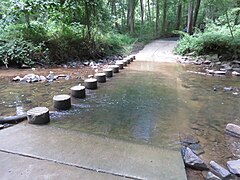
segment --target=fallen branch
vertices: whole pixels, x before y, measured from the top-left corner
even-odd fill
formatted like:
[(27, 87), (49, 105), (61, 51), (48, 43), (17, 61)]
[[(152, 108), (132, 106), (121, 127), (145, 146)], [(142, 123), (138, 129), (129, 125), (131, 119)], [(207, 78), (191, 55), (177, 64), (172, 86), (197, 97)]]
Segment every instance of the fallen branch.
[(12, 124), (16, 124), (23, 121), (23, 120), (27, 119), (27, 115), (25, 114), (22, 115), (10, 116), (2, 118), (0, 118), (0, 124), (8, 123)]

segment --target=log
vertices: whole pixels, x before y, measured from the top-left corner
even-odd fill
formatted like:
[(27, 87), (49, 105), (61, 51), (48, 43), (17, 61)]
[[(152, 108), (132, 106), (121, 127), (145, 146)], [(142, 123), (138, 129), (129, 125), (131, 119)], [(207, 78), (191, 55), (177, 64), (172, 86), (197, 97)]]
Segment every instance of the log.
[(95, 77), (97, 80), (97, 82), (101, 83), (105, 83), (106, 81), (106, 74), (104, 73), (97, 73), (96, 72)]
[(22, 114), (24, 115), (9, 116), (8, 117), (0, 118), (0, 124), (10, 123), (11, 124), (16, 124), (20, 122), (22, 122), (22, 121), (27, 119), (27, 114)]
[(45, 107), (37, 107), (32, 109), (28, 111), (27, 110), (27, 114), (28, 122), (31, 124), (46, 124), (50, 122), (49, 111), (49, 109)]
[(53, 97), (54, 105), (55, 108), (59, 110), (66, 110), (71, 108), (71, 97), (68, 95), (57, 95)]
[(85, 86), (83, 86), (77, 85), (79, 86), (75, 86), (71, 88), (71, 95), (76, 98), (85, 98), (86, 94), (85, 96)]
[(109, 69), (103, 69), (103, 71), (106, 75), (106, 77), (111, 78), (109, 77), (113, 77), (113, 69), (107, 68)]
[(97, 88), (97, 79), (93, 78), (88, 78), (90, 79), (86, 79), (84, 82), (86, 88), (92, 90), (98, 89)]

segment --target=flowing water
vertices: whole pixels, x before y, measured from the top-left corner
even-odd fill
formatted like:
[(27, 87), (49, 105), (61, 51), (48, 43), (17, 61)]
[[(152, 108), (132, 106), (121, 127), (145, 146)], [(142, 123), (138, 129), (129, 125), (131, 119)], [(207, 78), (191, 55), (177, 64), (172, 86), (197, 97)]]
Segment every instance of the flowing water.
[[(50, 126), (67, 129), (71, 131), (79, 131), (97, 135), (139, 143), (144, 143), (175, 150), (179, 148), (179, 135), (184, 134), (190, 134), (198, 138), (205, 151), (204, 158), (208, 160), (214, 160), (222, 164), (232, 157), (240, 157), (240, 142), (236, 139), (230, 137), (224, 133), (224, 129), (227, 123), (234, 123), (240, 125), (240, 93), (226, 92), (222, 88), (231, 86), (240, 88), (240, 78), (216, 77), (202, 76), (188, 73), (182, 65), (152, 62), (135, 62), (103, 84), (99, 84), (98, 90), (87, 90), (87, 95), (86, 99), (72, 99), (73, 106), (70, 110), (58, 112), (53, 110), (52, 103), (52, 96), (59, 94), (70, 94), (70, 87), (79, 84), (81, 81), (73, 80), (54, 82), (52, 84), (38, 83), (33, 84), (11, 83), (1, 83), (0, 88), (0, 116), (12, 115), (14, 111), (19, 114), (31, 108), (38, 106), (46, 106), (52, 110)], [(213, 87), (217, 87), (217, 91), (213, 91)]]

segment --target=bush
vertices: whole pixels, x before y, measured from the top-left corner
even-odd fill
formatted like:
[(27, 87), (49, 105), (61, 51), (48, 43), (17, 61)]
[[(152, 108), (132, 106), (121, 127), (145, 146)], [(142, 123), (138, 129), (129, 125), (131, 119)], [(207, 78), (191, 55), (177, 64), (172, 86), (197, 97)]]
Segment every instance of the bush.
[(233, 39), (227, 26), (219, 26), (215, 25), (211, 22), (206, 28), (204, 33), (200, 32), (196, 33), (192, 36), (182, 32), (180, 32), (181, 36), (181, 38), (177, 45), (176, 49), (175, 47), (175, 52), (178, 54), (184, 55), (189, 53), (193, 53), (197, 55), (216, 54), (220, 56), (229, 57), (229, 59), (233, 59), (237, 57), (240, 57), (240, 29), (239, 31), (240, 26), (235, 26), (233, 30), (234, 38), (235, 39)]
[(1, 41), (0, 46), (0, 58), (2, 63), (7, 66), (10, 64), (19, 64), (17, 65), (26, 64), (30, 65), (37, 62), (39, 62), (40, 63), (44, 61), (45, 63), (48, 59), (48, 49), (44, 49), (44, 44), (33, 45), (31, 42), (26, 41), (22, 39), (12, 39), (14, 40), (5, 41)]

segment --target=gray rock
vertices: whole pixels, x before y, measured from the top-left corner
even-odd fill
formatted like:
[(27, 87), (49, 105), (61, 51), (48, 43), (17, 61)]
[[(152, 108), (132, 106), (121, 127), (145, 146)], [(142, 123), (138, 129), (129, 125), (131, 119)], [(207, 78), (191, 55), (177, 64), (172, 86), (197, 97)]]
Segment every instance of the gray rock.
[(0, 130), (4, 128), (4, 125), (0, 124)]
[(240, 73), (236, 71), (234, 71), (233, 70), (232, 75), (236, 76), (240, 76)]
[(224, 91), (233, 91), (233, 88), (231, 87), (224, 87)]
[(233, 136), (238, 137), (240, 138), (240, 126), (234, 124), (229, 123), (229, 125), (228, 123), (225, 130), (227, 131), (225, 132)]
[(201, 170), (208, 170), (208, 167), (207, 166), (202, 159), (199, 158), (191, 149), (187, 147), (183, 147), (182, 150), (182, 154), (184, 162), (186, 166), (192, 168), (192, 169)]
[(208, 172), (206, 179), (207, 180), (221, 180), (219, 177), (210, 172)]
[(197, 143), (199, 144), (190, 144), (188, 147), (197, 155), (205, 154), (204, 153), (204, 151), (201, 145), (202, 144)]
[(20, 81), (21, 79), (21, 77), (19, 76), (17, 76), (13, 78), (13, 81)]
[(205, 60), (203, 63), (203, 64), (208, 65), (212, 64), (211, 63), (211, 61), (209, 60)]
[(41, 75), (42, 76), (39, 76), (40, 81), (46, 81), (46, 77)]
[(227, 166), (231, 173), (238, 175), (240, 175), (240, 159), (236, 160), (229, 161), (227, 162)]
[(214, 74), (219, 75), (225, 75), (226, 73), (226, 71), (214, 71)]
[(193, 136), (192, 135), (180, 134), (180, 140), (183, 145), (187, 145), (200, 143), (199, 142), (199, 140)]
[(215, 174), (221, 178), (227, 178), (231, 177), (231, 173), (227, 170), (215, 162), (213, 161), (211, 161), (210, 164), (210, 168), (214, 174)]

